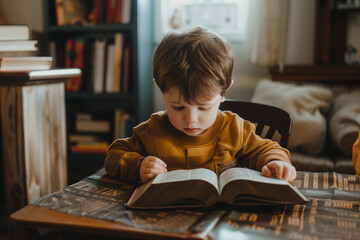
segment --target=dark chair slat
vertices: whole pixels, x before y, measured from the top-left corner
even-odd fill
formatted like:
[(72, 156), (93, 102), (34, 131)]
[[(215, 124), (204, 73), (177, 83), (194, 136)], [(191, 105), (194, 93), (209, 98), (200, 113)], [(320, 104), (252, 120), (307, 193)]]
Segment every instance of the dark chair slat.
[[(280, 138), (279, 143), (282, 147), (287, 147), (288, 141), (291, 131), (291, 118), (288, 112), (282, 109), (273, 106), (262, 104), (228, 99), (220, 105), (220, 110), (228, 110), (238, 114), (241, 117), (255, 124), (256, 126), (256, 134), (261, 136), (265, 136), (265, 138), (273, 139), (276, 131), (280, 134)], [(268, 132), (264, 133), (263, 132), (265, 128)]]

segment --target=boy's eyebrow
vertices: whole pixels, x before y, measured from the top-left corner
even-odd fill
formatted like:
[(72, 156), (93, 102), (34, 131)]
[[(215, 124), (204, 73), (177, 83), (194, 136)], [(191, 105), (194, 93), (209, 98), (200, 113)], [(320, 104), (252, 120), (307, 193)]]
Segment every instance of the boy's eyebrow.
[[(203, 106), (207, 106), (213, 104), (210, 102), (208, 103), (202, 103), (190, 104), (192, 105)], [(183, 103), (178, 102), (174, 101), (170, 101), (171, 104), (176, 104), (183, 105)]]

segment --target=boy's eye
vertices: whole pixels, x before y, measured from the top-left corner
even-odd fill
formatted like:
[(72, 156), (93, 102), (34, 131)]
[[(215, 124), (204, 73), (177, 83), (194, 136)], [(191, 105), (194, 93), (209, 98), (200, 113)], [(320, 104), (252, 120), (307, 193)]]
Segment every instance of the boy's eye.
[(179, 111), (184, 109), (184, 107), (182, 106), (177, 106), (179, 107), (175, 106), (172, 106), (173, 109)]
[(210, 107), (199, 107), (200, 112), (201, 111), (205, 111), (210, 109)]

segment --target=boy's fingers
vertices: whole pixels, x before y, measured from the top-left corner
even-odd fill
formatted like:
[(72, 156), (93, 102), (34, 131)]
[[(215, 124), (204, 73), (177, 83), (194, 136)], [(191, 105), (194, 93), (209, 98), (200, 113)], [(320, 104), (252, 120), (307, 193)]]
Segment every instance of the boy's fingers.
[(148, 159), (150, 160), (149, 161), (155, 164), (158, 164), (164, 167), (165, 168), (168, 166), (164, 163), (166, 162), (164, 162), (160, 159), (156, 157), (152, 157)]
[(142, 179), (143, 182), (146, 182), (151, 179), (155, 177), (157, 175), (151, 174), (143, 174)]
[(279, 179), (283, 178), (283, 174), (284, 170), (283, 172), (284, 169), (282, 165), (278, 164), (275, 162), (271, 162), (266, 166), (268, 166), (276, 177), (278, 179)]
[(267, 177), (270, 177), (272, 175), (271, 171), (269, 167), (265, 165), (262, 169), (262, 174)]
[(145, 169), (150, 169), (159, 170), (163, 171), (167, 169), (161, 165), (160, 165), (156, 163), (152, 162), (153, 163), (148, 163), (145, 167)]

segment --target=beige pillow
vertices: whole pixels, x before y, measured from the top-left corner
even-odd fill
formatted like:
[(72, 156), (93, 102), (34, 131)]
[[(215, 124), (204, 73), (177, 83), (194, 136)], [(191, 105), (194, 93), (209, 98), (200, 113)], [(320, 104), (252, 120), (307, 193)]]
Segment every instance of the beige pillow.
[(331, 135), (333, 141), (342, 153), (351, 158), (352, 152), (352, 147), (354, 143), (358, 136), (360, 129), (360, 90), (357, 89), (348, 93), (344, 93), (339, 95), (334, 98), (332, 107), (329, 116), (329, 127)]
[(291, 150), (299, 149), (308, 154), (316, 154), (322, 151), (325, 143), (326, 131), (326, 120), (322, 113), (326, 112), (329, 108), (333, 95), (330, 89), (322, 86), (309, 86), (311, 85), (301, 86), (292, 84), (276, 82), (264, 79), (266, 80), (260, 80), (256, 87), (251, 101), (275, 106), (284, 109), (291, 115), (292, 121), (292, 131), (289, 140), (288, 148)]

